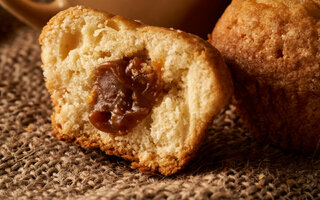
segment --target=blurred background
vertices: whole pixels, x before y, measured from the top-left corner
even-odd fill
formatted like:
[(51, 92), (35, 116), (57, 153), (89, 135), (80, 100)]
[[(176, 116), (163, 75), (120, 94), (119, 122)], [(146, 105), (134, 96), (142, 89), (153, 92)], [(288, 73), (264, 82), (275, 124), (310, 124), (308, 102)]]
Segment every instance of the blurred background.
[[(191, 33), (195, 34), (207, 40), (207, 35), (211, 33), (216, 23), (226, 8), (231, 2), (231, 0), (152, 0), (154, 1), (146, 0), (69, 0), (56, 0), (58, 7), (51, 6), (43, 7), (36, 5), (34, 9), (31, 5), (27, 5), (31, 0), (0, 0), (0, 4), (8, 10), (14, 11), (20, 15), (20, 20), (29, 22), (30, 24), (39, 23), (41, 28), (58, 10), (62, 10), (75, 5), (79, 4), (98, 9), (101, 9), (113, 14), (124, 16), (132, 19), (139, 20), (147, 24), (179, 29)], [(32, 0), (33, 2), (49, 3), (53, 2), (53, 0)], [(30, 23), (30, 19), (34, 20)], [(22, 3), (27, 1), (27, 4)]]
[(211, 33), (216, 23), (226, 8), (231, 2), (231, 0), (196, 0), (194, 4), (189, 11), (181, 23), (181, 24), (176, 27), (177, 28), (185, 31), (191, 33), (195, 34), (203, 38), (204, 39), (208, 39), (207, 36), (210, 32)]

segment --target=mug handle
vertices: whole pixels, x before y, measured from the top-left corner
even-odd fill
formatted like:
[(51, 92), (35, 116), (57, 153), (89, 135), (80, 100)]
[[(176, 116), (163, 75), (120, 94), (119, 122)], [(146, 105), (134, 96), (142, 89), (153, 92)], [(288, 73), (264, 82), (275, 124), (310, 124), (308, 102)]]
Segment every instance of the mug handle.
[(7, 10), (12, 14), (22, 21), (31, 26), (38, 29), (42, 29), (42, 28), (49, 20), (49, 19), (57, 13), (65, 8), (65, 1), (63, 0), (55, 0), (51, 3), (47, 4), (43, 3), (39, 3), (33, 2), (29, 0), (0, 0), (0, 4)]

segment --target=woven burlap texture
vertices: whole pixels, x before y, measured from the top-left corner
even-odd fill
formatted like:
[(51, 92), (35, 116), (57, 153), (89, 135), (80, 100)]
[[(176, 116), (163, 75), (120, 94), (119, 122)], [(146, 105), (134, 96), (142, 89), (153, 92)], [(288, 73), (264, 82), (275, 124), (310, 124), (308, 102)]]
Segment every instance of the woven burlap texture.
[(51, 107), (48, 93), (45, 87), (41, 70), (40, 49), (38, 42), (39, 32), (21, 24), (0, 7), (0, 137), (0, 199), (82, 199), (86, 200), (95, 199), (320, 199), (318, 182), (320, 175), (320, 161), (318, 156), (310, 155), (300, 155), (284, 152), (272, 146), (259, 144), (242, 126), (240, 120), (235, 114), (235, 107), (230, 105), (215, 119), (209, 130), (209, 136), (205, 141), (196, 157), (185, 170), (171, 177), (164, 177), (160, 175), (149, 175), (130, 169), (130, 163), (117, 157), (109, 156), (98, 150), (87, 150), (78, 146), (58, 141), (51, 136), (51, 128), (50, 123)]

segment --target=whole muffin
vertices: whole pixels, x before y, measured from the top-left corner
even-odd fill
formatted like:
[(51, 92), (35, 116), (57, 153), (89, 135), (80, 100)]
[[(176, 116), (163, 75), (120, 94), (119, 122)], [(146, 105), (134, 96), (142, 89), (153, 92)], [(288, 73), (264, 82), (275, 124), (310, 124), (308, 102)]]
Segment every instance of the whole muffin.
[(319, 149), (320, 129), (320, 11), (320, 0), (234, 0), (220, 19), (213, 31), (210, 41), (222, 54), (231, 69), (235, 88), (235, 103), (239, 113), (248, 129), (260, 139), (270, 141), (286, 149), (308, 152), (314, 152)]

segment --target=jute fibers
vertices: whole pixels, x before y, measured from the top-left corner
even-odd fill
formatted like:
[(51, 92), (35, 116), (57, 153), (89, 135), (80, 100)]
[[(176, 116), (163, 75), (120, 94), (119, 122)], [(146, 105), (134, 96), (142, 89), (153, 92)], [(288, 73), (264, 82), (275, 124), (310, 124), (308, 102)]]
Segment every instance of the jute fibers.
[(51, 128), (50, 123), (51, 107), (48, 94), (45, 88), (40, 65), (40, 49), (37, 41), (39, 33), (19, 23), (1, 8), (0, 13), (0, 158), (0, 199), (152, 199), (279, 199), (320, 199), (319, 195), (320, 161), (319, 157), (311, 155), (307, 156), (284, 152), (274, 147), (257, 143), (247, 131), (242, 128), (241, 122), (234, 112), (234, 108), (231, 104), (217, 117), (209, 130), (209, 137), (202, 146), (196, 157), (185, 170), (174, 176), (165, 178), (159, 175), (148, 175), (129, 168), (129, 163), (121, 159), (105, 155), (98, 150), (86, 150), (76, 146), (57, 141), (51, 135)]

